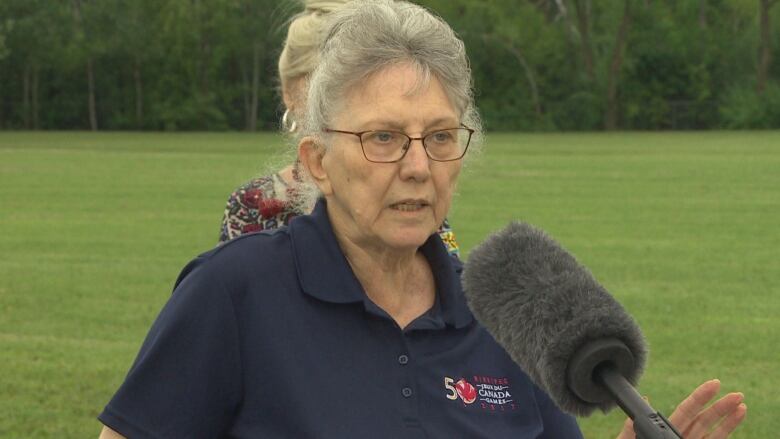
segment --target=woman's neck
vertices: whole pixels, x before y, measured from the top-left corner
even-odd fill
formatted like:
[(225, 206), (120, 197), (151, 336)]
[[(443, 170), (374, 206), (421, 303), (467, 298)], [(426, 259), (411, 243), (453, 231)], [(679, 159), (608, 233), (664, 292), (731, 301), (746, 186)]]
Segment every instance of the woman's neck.
[(403, 328), (433, 306), (435, 299), (435, 285), (430, 267), (424, 255), (416, 249), (405, 252), (396, 252), (362, 247), (346, 239), (339, 239), (339, 243), (353, 271), (370, 299), (378, 306), (384, 310)]

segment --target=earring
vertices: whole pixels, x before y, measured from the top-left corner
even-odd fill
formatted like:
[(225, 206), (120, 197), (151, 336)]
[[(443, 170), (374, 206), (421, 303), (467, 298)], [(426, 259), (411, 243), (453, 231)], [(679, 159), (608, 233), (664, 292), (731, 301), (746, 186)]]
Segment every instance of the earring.
[(295, 132), (297, 129), (297, 124), (295, 120), (292, 120), (292, 122), (290, 125), (290, 121), (291, 117), (289, 115), (291, 110), (287, 109), (286, 109), (283, 115), (282, 120), (282, 128), (288, 132), (291, 133)]

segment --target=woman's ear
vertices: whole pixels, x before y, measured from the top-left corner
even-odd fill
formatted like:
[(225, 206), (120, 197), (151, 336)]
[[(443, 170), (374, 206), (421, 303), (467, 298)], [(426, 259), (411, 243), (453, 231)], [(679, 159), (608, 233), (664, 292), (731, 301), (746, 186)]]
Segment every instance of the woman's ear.
[(325, 153), (325, 148), (317, 143), (314, 137), (308, 136), (302, 139), (298, 147), (298, 158), (305, 169), (322, 194), (327, 196), (331, 194), (331, 187), (328, 175), (323, 165), (323, 161)]

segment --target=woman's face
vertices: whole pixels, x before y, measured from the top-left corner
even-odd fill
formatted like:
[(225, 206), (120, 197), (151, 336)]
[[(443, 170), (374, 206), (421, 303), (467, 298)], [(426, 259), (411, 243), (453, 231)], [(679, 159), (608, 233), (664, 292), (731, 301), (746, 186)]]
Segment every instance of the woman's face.
[[(380, 251), (400, 251), (417, 249), (441, 225), (449, 209), (452, 196), (461, 167), (461, 161), (438, 162), (429, 159), (420, 140), (413, 140), (404, 158), (394, 163), (372, 163), (364, 158), (359, 138), (353, 135), (333, 133), (328, 135), (329, 147), (321, 158), (322, 179), (315, 179), (326, 198), (331, 221), (338, 236), (362, 247), (372, 247)], [(389, 130), (402, 132), (411, 137), (421, 137), (435, 130), (459, 127), (459, 117), (439, 81), (433, 75), (427, 85), (419, 87), (417, 70), (407, 64), (399, 64), (382, 70), (354, 89), (347, 95), (340, 113), (329, 128), (356, 132), (370, 130)]]

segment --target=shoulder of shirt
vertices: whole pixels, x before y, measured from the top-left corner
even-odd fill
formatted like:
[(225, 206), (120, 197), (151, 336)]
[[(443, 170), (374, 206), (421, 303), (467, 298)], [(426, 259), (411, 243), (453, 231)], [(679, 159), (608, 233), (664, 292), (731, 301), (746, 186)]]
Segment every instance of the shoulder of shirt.
[(250, 189), (263, 188), (270, 184), (274, 183), (274, 179), (275, 173), (270, 175), (265, 175), (260, 177), (254, 178), (248, 181), (236, 188), (235, 192)]
[(180, 284), (191, 272), (202, 269), (214, 272), (221, 277), (235, 277), (245, 270), (271, 265), (280, 258), (280, 249), (291, 248), (288, 228), (284, 226), (279, 228), (244, 234), (225, 242), (221, 243), (216, 247), (199, 255), (188, 263), (182, 270), (175, 283), (174, 288)]
[(244, 207), (245, 204), (241, 196), (248, 191), (253, 190), (259, 190), (265, 195), (275, 196), (274, 183), (275, 178), (274, 175), (268, 175), (264, 176), (258, 177), (244, 183), (233, 190), (228, 198), (228, 203), (234, 202)]

